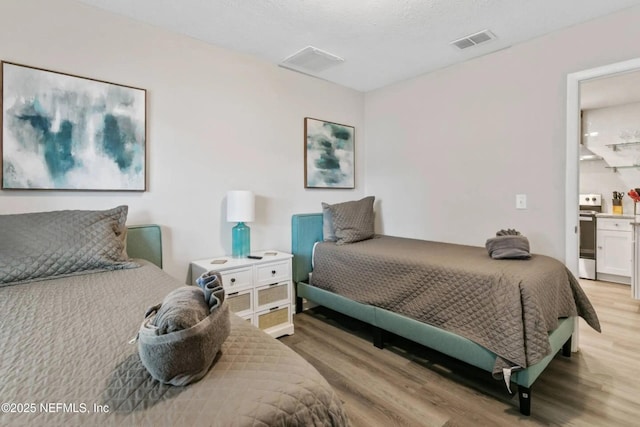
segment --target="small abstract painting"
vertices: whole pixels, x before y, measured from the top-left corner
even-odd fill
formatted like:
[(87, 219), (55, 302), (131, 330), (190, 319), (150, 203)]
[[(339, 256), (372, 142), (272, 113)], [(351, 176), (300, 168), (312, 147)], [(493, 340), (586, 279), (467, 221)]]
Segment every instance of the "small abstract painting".
[(146, 90), (2, 61), (2, 134), (0, 142), (2, 157), (2, 189), (146, 191)]
[(305, 147), (305, 188), (334, 188), (351, 189), (355, 188), (355, 162), (354, 157), (355, 131), (354, 127), (305, 117), (304, 127)]

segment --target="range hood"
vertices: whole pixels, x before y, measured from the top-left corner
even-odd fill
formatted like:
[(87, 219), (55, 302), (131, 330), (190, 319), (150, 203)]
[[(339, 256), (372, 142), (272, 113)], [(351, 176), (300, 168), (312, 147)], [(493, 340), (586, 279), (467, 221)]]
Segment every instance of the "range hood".
[(603, 160), (603, 158), (602, 157), (597, 155), (590, 150), (583, 144), (582, 143), (580, 144), (579, 159), (580, 161), (597, 160)]

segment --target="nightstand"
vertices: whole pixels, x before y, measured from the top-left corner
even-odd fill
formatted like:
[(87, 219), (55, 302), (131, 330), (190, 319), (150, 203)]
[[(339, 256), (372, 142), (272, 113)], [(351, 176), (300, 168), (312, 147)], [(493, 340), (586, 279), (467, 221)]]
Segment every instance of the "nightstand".
[(198, 285), (194, 282), (199, 276), (208, 271), (218, 271), (222, 276), (226, 299), (231, 311), (274, 337), (294, 334), (292, 302), (292, 255), (284, 252), (276, 251), (259, 251), (250, 253), (254, 256), (261, 256), (261, 259), (235, 258), (228, 256), (210, 258), (191, 262), (191, 271), (193, 284)]

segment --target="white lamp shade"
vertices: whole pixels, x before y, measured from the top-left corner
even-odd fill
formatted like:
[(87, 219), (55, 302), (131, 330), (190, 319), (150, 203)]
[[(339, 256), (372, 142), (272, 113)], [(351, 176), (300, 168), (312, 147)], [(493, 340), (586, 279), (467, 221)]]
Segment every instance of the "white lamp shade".
[(253, 192), (249, 191), (229, 191), (227, 194), (227, 222), (249, 222), (254, 221), (255, 211), (255, 198)]

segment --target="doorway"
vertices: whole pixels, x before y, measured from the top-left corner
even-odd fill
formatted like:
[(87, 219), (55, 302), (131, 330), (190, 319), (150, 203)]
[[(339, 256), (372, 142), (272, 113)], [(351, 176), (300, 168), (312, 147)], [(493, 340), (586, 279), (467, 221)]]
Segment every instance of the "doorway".
[(565, 263), (574, 275), (578, 275), (579, 242), (578, 225), (579, 218), (578, 214), (579, 206), (578, 196), (579, 192), (579, 157), (582, 125), (581, 121), (580, 84), (592, 80), (640, 70), (640, 58), (631, 60), (612, 64), (569, 74), (567, 78), (567, 109), (566, 162), (565, 213), (566, 232), (565, 239)]
[[(632, 71), (640, 70), (640, 58), (635, 59), (572, 73), (567, 76), (566, 136), (565, 199), (565, 264), (574, 275), (578, 277), (579, 245), (579, 156), (582, 125), (580, 103), (580, 83), (590, 80)], [(574, 337), (572, 341), (572, 351), (577, 351), (579, 344), (579, 326), (576, 318)]]

